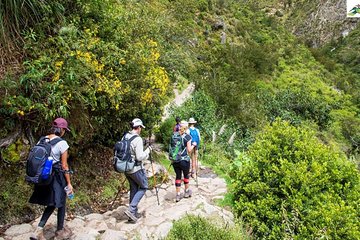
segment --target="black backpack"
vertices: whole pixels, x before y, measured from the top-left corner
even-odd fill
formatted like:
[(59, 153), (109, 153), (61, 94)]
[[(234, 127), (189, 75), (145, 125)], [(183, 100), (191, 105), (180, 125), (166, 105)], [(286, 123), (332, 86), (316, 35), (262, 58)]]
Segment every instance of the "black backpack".
[(39, 141), (30, 151), (27, 159), (26, 168), (26, 173), (25, 180), (30, 183), (38, 185), (48, 185), (52, 180), (52, 174), (50, 174), (50, 177), (45, 180), (42, 178), (42, 174), (45, 163), (50, 155), (52, 146), (63, 140), (62, 138), (56, 138), (51, 140), (47, 137), (41, 137)]
[(129, 139), (125, 138), (125, 134), (121, 141), (119, 141), (115, 144), (114, 149), (114, 153), (113, 164), (115, 171), (119, 172), (120, 173), (124, 173), (133, 170), (134, 166), (136, 166), (136, 161), (133, 160), (131, 156), (131, 152), (130, 147), (131, 143), (136, 137), (140, 137), (137, 135), (133, 136)]

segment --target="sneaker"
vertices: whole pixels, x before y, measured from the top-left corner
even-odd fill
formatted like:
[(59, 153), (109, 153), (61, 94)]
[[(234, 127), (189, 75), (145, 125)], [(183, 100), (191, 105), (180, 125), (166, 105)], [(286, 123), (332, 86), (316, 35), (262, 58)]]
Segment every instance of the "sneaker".
[(180, 194), (177, 194), (176, 197), (176, 202), (178, 202), (182, 199), (181, 198)]
[(69, 229), (64, 227), (62, 230), (57, 230), (55, 233), (55, 238), (56, 240), (65, 239), (70, 239), (71, 235), (72, 235), (72, 231)]
[(136, 216), (128, 210), (124, 211), (125, 215), (127, 215), (132, 222), (136, 223), (137, 219), (138, 220)]
[(187, 189), (189, 190), (185, 191), (184, 198), (188, 198), (192, 196), (192, 192), (191, 189)]
[(30, 240), (46, 240), (46, 238), (44, 236), (43, 232), (43, 228), (39, 227), (37, 227), (37, 228), (32, 234), (30, 237)]

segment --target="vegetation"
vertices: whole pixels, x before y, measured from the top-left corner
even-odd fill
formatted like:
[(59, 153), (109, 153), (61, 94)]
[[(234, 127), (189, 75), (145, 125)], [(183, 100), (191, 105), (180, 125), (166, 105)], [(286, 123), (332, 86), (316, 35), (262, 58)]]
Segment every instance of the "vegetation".
[[(0, 224), (18, 222), (25, 218), (20, 213), (34, 218), (38, 210), (26, 202), (32, 190), (23, 180), (25, 159), (29, 148), (49, 127), (49, 123), (56, 117), (64, 117), (69, 120), (71, 133), (66, 137), (70, 144), (70, 165), (75, 170), (74, 185), (77, 197), (70, 207), (81, 212), (94, 211), (105, 208), (119, 189), (126, 191), (127, 187), (111, 169), (111, 147), (128, 127), (128, 122), (135, 117), (140, 117), (148, 127), (142, 136), (155, 133), (159, 141), (167, 145), (176, 116), (186, 119), (193, 117), (197, 120), (204, 142), (201, 149), (202, 161), (214, 168), (231, 183), (231, 195), (225, 198), (256, 238), (332, 238), (351, 239), (359, 235), (359, 146), (360, 140), (358, 46), (359, 27), (355, 28), (347, 37), (336, 39), (316, 49), (309, 49), (310, 42), (318, 42), (305, 34), (301, 40), (287, 29), (300, 29), (304, 23), (301, 19), (318, 10), (319, 1), (277, 1), (189, 0), (120, 1), (116, 0), (64, 0), (58, 1), (16, 0), (0, 2), (0, 60), (4, 63), (0, 69), (0, 200)], [(159, 125), (164, 106), (172, 96), (173, 85), (180, 89), (191, 82), (195, 82), (196, 90), (192, 98), (181, 107), (172, 107), (170, 119)], [(204, 227), (216, 236), (233, 236), (214, 228), (201, 218), (190, 217), (177, 225), (171, 234), (185, 234), (190, 221)], [(166, 165), (165, 156), (159, 155), (154, 157)], [(15, 66), (7, 59), (15, 59)]]
[(239, 217), (250, 223), (256, 236), (260, 238), (311, 238), (354, 239), (360, 234), (360, 225), (358, 220), (360, 184), (360, 176), (354, 164), (347, 160), (343, 154), (335, 152), (320, 142), (311, 131), (290, 126), (288, 122), (277, 120), (271, 126), (267, 126), (247, 152), (239, 156), (235, 163), (236, 168), (232, 169), (234, 208)]
[(175, 221), (173, 227), (165, 239), (170, 240), (175, 240), (195, 239), (193, 240), (202, 239), (212, 239), (217, 240), (224, 239), (228, 240), (249, 239), (241, 225), (236, 225), (232, 227), (219, 225), (220, 221), (215, 222), (198, 216), (188, 215), (188, 216), (178, 221)]

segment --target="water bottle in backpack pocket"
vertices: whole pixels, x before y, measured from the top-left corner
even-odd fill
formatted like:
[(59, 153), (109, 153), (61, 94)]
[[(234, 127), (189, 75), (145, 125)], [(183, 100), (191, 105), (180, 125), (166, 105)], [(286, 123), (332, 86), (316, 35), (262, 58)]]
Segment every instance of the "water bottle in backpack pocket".
[(46, 181), (45, 180), (49, 179), (49, 177), (50, 177), (52, 173), (52, 169), (53, 159), (50, 155), (47, 160), (45, 162), (44, 167), (42, 171), (41, 176), (42, 180)]
[(39, 185), (45, 185), (49, 184), (52, 180), (52, 157), (50, 157), (52, 145), (53, 146), (64, 139), (59, 138), (55, 138), (51, 140), (47, 137), (42, 137), (37, 144), (33, 147), (31, 149), (28, 156), (26, 166), (26, 174), (25, 179), (27, 182)]

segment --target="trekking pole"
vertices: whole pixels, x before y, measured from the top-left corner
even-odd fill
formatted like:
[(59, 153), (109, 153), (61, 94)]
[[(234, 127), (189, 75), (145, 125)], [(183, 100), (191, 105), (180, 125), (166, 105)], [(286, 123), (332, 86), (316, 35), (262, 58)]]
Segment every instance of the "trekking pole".
[(172, 164), (171, 162), (168, 168), (167, 167), (167, 172), (165, 172), (164, 177), (163, 177), (159, 186), (158, 189), (161, 189), (161, 187), (164, 183), (169, 174), (170, 168), (172, 165)]
[[(113, 205), (116, 200), (122, 189), (120, 187), (116, 195), (109, 208), (107, 209), (111, 209)], [(126, 180), (126, 177), (124, 180), (120, 185), (121, 186), (123, 186)]]
[(198, 160), (199, 156), (199, 151), (197, 145), (195, 151), (197, 150), (198, 152), (198, 156), (194, 155), (196, 156), (195, 166), (196, 178), (195, 182), (196, 180), (196, 186), (198, 189), (198, 164), (199, 166), (198, 162), (199, 164), (199, 158)]
[[(159, 199), (157, 186), (156, 177), (154, 170), (154, 168), (152, 159), (151, 150), (149, 153), (149, 159), (151, 164), (153, 176), (154, 178), (154, 185), (156, 193), (158, 205), (160, 205)], [(150, 129), (149, 142), (149, 146), (151, 146), (151, 131)]]

